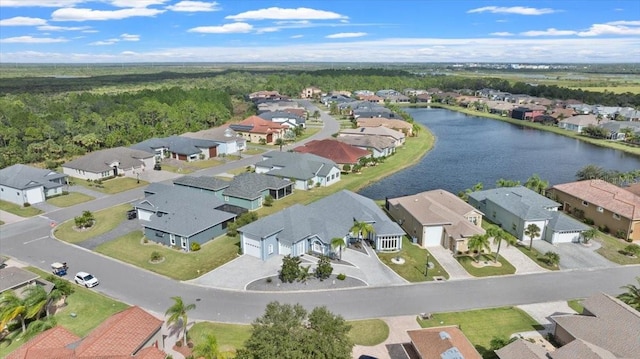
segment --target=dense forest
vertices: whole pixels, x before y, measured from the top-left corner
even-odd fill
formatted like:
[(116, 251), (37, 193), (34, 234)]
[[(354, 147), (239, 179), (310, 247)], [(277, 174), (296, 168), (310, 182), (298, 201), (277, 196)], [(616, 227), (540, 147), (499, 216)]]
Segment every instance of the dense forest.
[(0, 81), (0, 168), (17, 163), (44, 163), (49, 167), (55, 167), (64, 159), (98, 149), (129, 145), (149, 138), (166, 136), (218, 126), (228, 121), (243, 118), (254, 110), (245, 99), (247, 94), (261, 90), (275, 90), (284, 95), (297, 97), (302, 88), (315, 85), (325, 91), (338, 90), (421, 89), (438, 88), (444, 91), (491, 88), (503, 91), (557, 99), (575, 99), (591, 104), (640, 107), (640, 95), (593, 92), (544, 85), (534, 86), (521, 82), (512, 83), (500, 78), (468, 78), (452, 76), (418, 74), (399, 69), (366, 69), (331, 69), (308, 71), (298, 70), (294, 71), (272, 70), (255, 71), (233, 70), (186, 73), (162, 72), (145, 74), (111, 75), (76, 78), (35, 78), (23, 77)]

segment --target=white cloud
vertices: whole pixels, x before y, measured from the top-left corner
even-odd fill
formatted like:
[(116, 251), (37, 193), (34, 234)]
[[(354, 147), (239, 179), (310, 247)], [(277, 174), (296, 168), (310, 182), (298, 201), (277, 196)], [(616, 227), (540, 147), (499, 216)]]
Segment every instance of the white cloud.
[(640, 35), (640, 26), (636, 27), (634, 26), (628, 27), (630, 26), (617, 25), (609, 23), (605, 24), (595, 24), (590, 27), (589, 30), (576, 33), (580, 36), (588, 36), (613, 35)]
[(5, 19), (0, 20), (0, 26), (33, 26), (46, 25), (47, 21), (40, 18), (36, 18), (20, 16), (16, 17)]
[(125, 34), (120, 35), (120, 38), (124, 41), (139, 41), (140, 39), (140, 35), (136, 35), (124, 33)]
[(630, 21), (620, 20), (622, 21), (617, 21), (607, 22), (607, 24), (612, 25), (617, 25), (636, 26), (640, 26), (640, 21)]
[(63, 8), (54, 11), (51, 16), (53, 21), (83, 21), (118, 20), (133, 17), (151, 17), (165, 12), (165, 10), (142, 8), (131, 8), (116, 10), (96, 10), (84, 8)]
[(192, 28), (188, 30), (188, 32), (205, 33), (213, 33), (217, 34), (230, 33), (246, 33), (250, 32), (253, 28), (253, 26), (247, 23), (241, 22), (237, 22), (239, 23), (226, 24), (219, 26), (204, 26)]
[(345, 33), (341, 33), (331, 34), (324, 37), (331, 39), (344, 38), (353, 38), (365, 36), (368, 34), (364, 32), (346, 32)]
[(492, 32), (494, 33), (490, 33), (490, 35), (497, 36), (505, 37), (509, 36), (513, 36), (514, 34), (510, 32)]
[(29, 36), (20, 36), (18, 37), (13, 37), (0, 39), (0, 43), (27, 43), (31, 44), (38, 43), (55, 43), (66, 42), (69, 40), (62, 38), (40, 38)]
[(162, 5), (169, 0), (111, 0), (107, 2), (109, 2), (112, 6), (124, 8), (145, 8), (154, 5)]
[(107, 39), (109, 40), (105, 40), (97, 41), (89, 43), (89, 45), (94, 46), (106, 46), (115, 44), (120, 41), (118, 40), (120, 39)]
[(487, 6), (479, 8), (472, 9), (467, 11), (467, 13), (480, 13), (487, 12), (501, 14), (506, 14), (529, 15), (540, 15), (554, 13), (559, 11), (549, 8), (535, 8), (518, 6), (510, 7)]
[(334, 12), (307, 8), (286, 8), (273, 7), (263, 9), (244, 12), (236, 15), (230, 15), (224, 18), (237, 21), (260, 20), (320, 20), (343, 19), (349, 18)]
[(532, 37), (537, 36), (565, 36), (576, 35), (577, 33), (576, 31), (570, 30), (558, 30), (554, 28), (548, 28), (550, 29), (539, 31), (531, 31), (521, 32), (520, 35), (524, 36), (528, 36)]
[(167, 6), (166, 8), (173, 11), (180, 12), (204, 12), (219, 11), (220, 9), (219, 4), (216, 2), (191, 1), (181, 1), (173, 5)]
[(132, 51), (125, 51), (121, 52), (121, 55), (128, 56), (133, 56), (137, 55), (137, 53)]
[(290, 36), (290, 38), (295, 39), (302, 38), (305, 36), (303, 35), (292, 35), (294, 36)]
[(38, 26), (37, 29), (41, 31), (79, 31), (88, 32), (92, 28), (88, 26), (69, 27), (59, 26), (49, 25), (45, 25), (43, 26)]
[(2, 0), (0, 3), (0, 7), (70, 7), (83, 2), (87, 0)]
[(119, 38), (113, 38), (105, 40), (96, 41), (88, 44), (94, 46), (99, 46), (112, 45), (117, 43), (121, 41), (131, 41), (135, 42), (140, 40), (140, 35), (135, 35), (124, 33), (125, 34), (121, 34)]

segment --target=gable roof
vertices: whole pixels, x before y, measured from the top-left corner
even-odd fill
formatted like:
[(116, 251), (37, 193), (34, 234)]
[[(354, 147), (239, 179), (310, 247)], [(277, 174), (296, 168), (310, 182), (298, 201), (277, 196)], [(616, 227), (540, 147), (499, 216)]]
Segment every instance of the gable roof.
[(516, 186), (514, 187), (501, 187), (488, 190), (473, 192), (469, 194), (469, 198), (471, 198), (478, 202), (489, 201), (522, 219), (529, 220), (551, 219), (551, 213), (548, 208), (560, 207), (560, 204), (537, 193), (523, 186)]
[[(560, 121), (560, 123), (564, 123), (582, 126), (595, 125), (597, 125), (599, 121), (598, 120), (596, 116), (597, 115), (590, 114), (586, 114), (588, 115), (577, 115), (566, 118)], [(606, 120), (601, 120), (600, 123), (606, 122)]]
[(110, 165), (115, 162), (119, 162), (119, 168), (126, 169), (142, 166), (142, 160), (146, 159), (153, 158), (154, 154), (144, 151), (123, 147), (118, 147), (92, 152), (81, 157), (63, 164), (62, 167), (87, 171), (97, 173), (114, 170)]
[(20, 286), (30, 282), (34, 281), (40, 277), (36, 274), (18, 267), (8, 266), (9, 267), (0, 268), (0, 293)]
[(482, 357), (475, 348), (458, 327), (454, 326), (448, 326), (444, 327), (438, 327), (413, 330), (407, 331), (413, 345), (421, 358), (426, 359), (436, 358), (449, 359), (463, 358), (466, 359), (481, 359)]
[(590, 229), (591, 227), (582, 222), (568, 216), (560, 211), (550, 211), (551, 217), (546, 227), (555, 232), (573, 232), (578, 231), (582, 232)]
[(372, 148), (376, 150), (381, 152), (386, 149), (395, 147), (395, 140), (391, 138), (387, 137), (379, 136), (339, 136), (335, 140), (357, 147)]
[(264, 134), (276, 133), (280, 132), (288, 127), (288, 126), (277, 123), (270, 121), (265, 120), (259, 117), (254, 115), (236, 124), (230, 124), (230, 128), (236, 131), (240, 132), (244, 132)]
[(176, 185), (188, 187), (208, 190), (213, 191), (218, 191), (223, 189), (229, 187), (230, 183), (229, 181), (222, 180), (214, 177), (202, 176), (197, 177), (193, 176), (184, 176), (173, 180), (173, 183)]
[(550, 353), (549, 356), (552, 359), (577, 359), (575, 358), (584, 359), (618, 359), (620, 358), (608, 351), (593, 344), (580, 339), (576, 339), (569, 343)]
[(570, 315), (552, 316), (553, 320), (572, 337), (584, 341), (608, 351), (621, 358), (628, 358), (637, 357), (637, 353), (640, 353), (640, 341), (638, 341), (638, 333), (640, 333), (640, 313), (616, 298), (604, 293), (599, 293), (587, 298), (583, 302), (584, 311), (582, 315)]
[(278, 233), (278, 240), (290, 244), (311, 236), (315, 236), (328, 245), (334, 237), (343, 238), (353, 226), (354, 221), (371, 223), (377, 236), (405, 234), (403, 230), (395, 222), (391, 221), (381, 209), (370, 199), (346, 190), (338, 192), (305, 206), (297, 204), (267, 217), (262, 218), (238, 229), (238, 231), (255, 235), (262, 238)]
[(282, 119), (293, 120), (297, 124), (302, 124), (306, 122), (304, 118), (292, 112), (288, 111), (267, 111), (260, 114), (259, 117), (265, 120), (272, 121), (275, 119)]
[(303, 180), (307, 180), (318, 176), (323, 177), (329, 174), (331, 170), (338, 167), (335, 162), (325, 158), (309, 153), (281, 152), (277, 151), (271, 151), (262, 155), (264, 160), (255, 164), (256, 167), (272, 168), (267, 174), (284, 178), (291, 178)]
[(73, 349), (67, 347), (77, 342), (82, 339), (63, 327), (58, 325), (37, 335), (14, 351), (7, 356), (6, 359), (36, 359), (59, 358), (75, 358)]
[(409, 130), (413, 129), (413, 125), (410, 123), (403, 120), (397, 119), (390, 119), (382, 117), (373, 117), (367, 118), (359, 117), (356, 122), (358, 127), (373, 127), (382, 126), (387, 127), (393, 129), (405, 129)]
[(21, 164), (17, 164), (1, 169), (0, 170), (0, 185), (22, 190), (41, 186), (46, 189), (60, 187), (64, 184), (52, 182), (52, 180), (58, 180), (68, 176), (65, 174), (61, 174), (57, 172), (49, 170), (37, 168)]
[(220, 143), (227, 143), (236, 141), (240, 141), (244, 142), (246, 141), (242, 136), (232, 129), (227, 124), (221, 126), (207, 129), (196, 132), (190, 132), (184, 133), (180, 136), (190, 138), (210, 140)]
[(565, 193), (582, 200), (588, 202), (624, 217), (634, 220), (640, 220), (640, 197), (627, 190), (602, 180), (588, 180), (559, 184), (551, 187)]
[(332, 139), (325, 139), (321, 140), (313, 140), (305, 144), (305, 145), (294, 148), (294, 152), (305, 153), (311, 153), (331, 160), (339, 164), (357, 164), (361, 158), (365, 158), (371, 155), (369, 151), (353, 146), (343, 142)]
[(277, 190), (292, 185), (292, 182), (272, 176), (256, 173), (242, 173), (234, 177), (227, 188), (223, 191), (223, 195), (252, 200), (261, 197), (263, 191), (270, 189)]
[(145, 151), (151, 153), (155, 153), (155, 149), (161, 148), (165, 148), (174, 153), (184, 155), (192, 155), (201, 153), (201, 148), (211, 148), (219, 146), (217, 142), (210, 140), (178, 136), (165, 137), (167, 138), (154, 138), (146, 140), (130, 146), (130, 148)]
[(495, 351), (496, 355), (501, 359), (548, 359), (547, 354), (549, 352), (539, 345), (532, 343), (527, 340), (521, 339), (517, 339), (517, 340)]
[(366, 135), (385, 136), (390, 137), (396, 140), (400, 140), (405, 138), (405, 136), (402, 132), (398, 131), (382, 126), (376, 127), (362, 127), (355, 129), (345, 129), (340, 131), (339, 134), (340, 136), (345, 135)]

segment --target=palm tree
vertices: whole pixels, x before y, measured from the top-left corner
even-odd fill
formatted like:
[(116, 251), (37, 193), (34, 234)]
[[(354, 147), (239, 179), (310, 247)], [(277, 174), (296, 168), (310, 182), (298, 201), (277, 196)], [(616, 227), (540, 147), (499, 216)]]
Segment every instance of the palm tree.
[(542, 179), (537, 174), (533, 174), (532, 177), (528, 178), (526, 182), (525, 183), (525, 187), (530, 189), (540, 194), (544, 195), (547, 187), (549, 186), (549, 182)]
[(332, 249), (335, 251), (336, 248), (339, 248), (339, 252), (338, 250), (339, 256), (340, 261), (341, 259), (342, 248), (346, 246), (346, 244), (344, 238), (336, 237), (332, 239), (331, 244)]
[(24, 318), (30, 319), (34, 318), (39, 319), (42, 313), (46, 308), (49, 302), (49, 295), (42, 286), (38, 285), (34, 285), (27, 287), (24, 292), (24, 302), (27, 307), (27, 312)]
[(5, 328), (8, 323), (14, 320), (20, 320), (22, 328), (22, 334), (26, 331), (25, 319), (27, 312), (27, 306), (24, 300), (18, 297), (14, 291), (10, 290), (3, 292), (0, 296), (0, 328)]
[(191, 304), (185, 305), (182, 298), (177, 296), (171, 298), (175, 302), (165, 313), (165, 315), (168, 315), (167, 323), (170, 325), (180, 325), (183, 327), (184, 331), (183, 341), (185, 346), (187, 345), (187, 329), (188, 319), (187, 312), (196, 308), (195, 304)]
[(354, 221), (354, 224), (350, 230), (350, 232), (355, 234), (359, 239), (361, 235), (362, 237), (363, 238), (368, 238), (369, 234), (374, 232), (374, 228), (371, 224), (366, 222)]
[(494, 260), (494, 263), (498, 261), (502, 241), (506, 242), (507, 246), (514, 245), (516, 244), (516, 239), (510, 235), (500, 227), (492, 227), (487, 230), (487, 235), (493, 238), (493, 244), (497, 244), (497, 248)]
[(282, 149), (285, 144), (285, 142), (283, 138), (279, 138), (275, 140), (274, 144), (278, 146), (279, 146), (279, 150), (282, 151)]
[(520, 185), (520, 181), (504, 179), (505, 178), (501, 178), (496, 181), (496, 187), (513, 187), (518, 186)]
[(476, 234), (469, 238), (467, 245), (470, 250), (477, 252), (475, 256), (474, 255), (474, 260), (477, 262), (480, 255), (483, 249), (485, 249), (489, 252), (491, 252), (489, 239), (487, 235)]
[(560, 256), (558, 253), (550, 251), (549, 251), (545, 253), (544, 256), (546, 259), (547, 263), (555, 267), (556, 266), (558, 266), (560, 260)]
[(193, 356), (197, 358), (212, 359), (216, 359), (221, 358), (218, 345), (217, 340), (215, 336), (211, 334), (206, 334), (204, 340), (194, 347), (193, 352)]
[(533, 249), (532, 248), (533, 239), (536, 237), (540, 236), (540, 232), (541, 230), (536, 224), (532, 223), (525, 228), (524, 234), (529, 237), (530, 237), (530, 243), (529, 250)]
[(583, 242), (585, 243), (589, 243), (592, 239), (596, 238), (598, 234), (598, 230), (596, 228), (592, 228), (583, 232), (582, 231)]
[(626, 285), (620, 288), (627, 290), (626, 292), (621, 294), (617, 297), (618, 299), (639, 311), (640, 311), (640, 281), (640, 277), (636, 277), (636, 281), (637, 281), (639, 285), (637, 286), (630, 284)]

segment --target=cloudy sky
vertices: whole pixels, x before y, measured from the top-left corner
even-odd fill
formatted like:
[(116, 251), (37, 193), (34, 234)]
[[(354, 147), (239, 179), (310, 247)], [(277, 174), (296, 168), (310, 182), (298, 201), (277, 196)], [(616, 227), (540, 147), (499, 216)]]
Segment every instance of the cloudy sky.
[(25, 63), (216, 62), (471, 62), (640, 62), (640, 0), (477, 1), (469, 0), (333, 0), (316, 1), (222, 0), (217, 1), (165, 0), (0, 0), (0, 63)]

